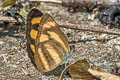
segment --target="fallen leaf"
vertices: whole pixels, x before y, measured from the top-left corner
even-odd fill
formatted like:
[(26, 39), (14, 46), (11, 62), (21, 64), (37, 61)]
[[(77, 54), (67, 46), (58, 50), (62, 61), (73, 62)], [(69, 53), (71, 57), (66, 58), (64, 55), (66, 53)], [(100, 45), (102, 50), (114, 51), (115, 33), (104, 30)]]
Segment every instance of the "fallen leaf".
[(90, 73), (95, 77), (101, 80), (120, 80), (120, 77), (106, 72), (103, 72), (91, 69), (88, 69), (89, 74)]
[(64, 73), (68, 72), (72, 78), (74, 78), (86, 80), (92, 80), (97, 79), (91, 75), (88, 71), (88, 70), (90, 67), (90, 66), (87, 60), (85, 59), (82, 60), (79, 60), (72, 64), (66, 67), (62, 72), (59, 78), (59, 80), (63, 80)]

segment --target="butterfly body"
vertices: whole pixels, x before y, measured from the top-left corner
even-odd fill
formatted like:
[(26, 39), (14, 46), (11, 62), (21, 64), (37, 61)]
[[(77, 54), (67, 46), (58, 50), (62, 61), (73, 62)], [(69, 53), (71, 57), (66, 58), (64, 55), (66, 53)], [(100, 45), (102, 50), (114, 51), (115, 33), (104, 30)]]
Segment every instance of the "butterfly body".
[(27, 27), (26, 31), (27, 41), (27, 50), (29, 54), (29, 58), (30, 57), (32, 62), (36, 67), (38, 69), (42, 72), (47, 72), (52, 70), (58, 66), (63, 60), (65, 56), (69, 54), (70, 50), (70, 47), (66, 37), (57, 24), (49, 14), (45, 14), (43, 15), (40, 11), (36, 9), (32, 9), (29, 13), (27, 19)]

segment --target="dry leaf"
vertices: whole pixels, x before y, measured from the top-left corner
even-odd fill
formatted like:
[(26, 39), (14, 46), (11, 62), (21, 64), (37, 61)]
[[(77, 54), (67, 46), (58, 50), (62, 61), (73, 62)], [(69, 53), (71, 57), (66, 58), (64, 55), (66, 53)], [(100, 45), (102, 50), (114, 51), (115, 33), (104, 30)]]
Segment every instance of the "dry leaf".
[(103, 72), (91, 69), (88, 69), (89, 74), (90, 73), (97, 78), (101, 80), (120, 80), (120, 77), (106, 72)]
[(117, 73), (113, 74), (120, 77), (120, 73)]
[(64, 73), (68, 72), (72, 78), (76, 78), (84, 80), (95, 80), (93, 79), (98, 80), (120, 80), (120, 77), (119, 76), (108, 73), (101, 69), (95, 66), (91, 67), (86, 59), (82, 59), (84, 60), (79, 60), (75, 62), (75, 63), (68, 66), (63, 70), (60, 76), (59, 80), (63, 80)]
[(64, 69), (60, 76), (59, 80), (63, 80), (64, 73), (68, 72), (72, 78), (76, 78), (86, 80), (92, 80), (97, 79), (91, 75), (88, 71), (88, 70), (90, 67), (90, 66), (87, 60), (85, 59), (81, 60), (79, 60), (75, 62), (75, 63), (68, 66)]

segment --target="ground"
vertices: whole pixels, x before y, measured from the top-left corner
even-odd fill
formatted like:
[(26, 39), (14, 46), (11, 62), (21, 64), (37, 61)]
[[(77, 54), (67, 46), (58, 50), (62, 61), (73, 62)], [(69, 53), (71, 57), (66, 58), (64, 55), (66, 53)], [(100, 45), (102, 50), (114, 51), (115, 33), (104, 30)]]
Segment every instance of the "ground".
[[(0, 40), (0, 80), (58, 80), (58, 78), (61, 72), (64, 68), (64, 63), (66, 63), (70, 64), (74, 62), (79, 59), (82, 59), (87, 58), (97, 66), (98, 66), (108, 72), (111, 72), (115, 67), (119, 67), (120, 65), (120, 61), (119, 63), (120, 57), (120, 37), (115, 35), (105, 34), (96, 33), (88, 31), (83, 31), (73, 30), (69, 29), (61, 28), (67, 37), (69, 42), (71, 41), (75, 41), (78, 43), (70, 43), (70, 45), (75, 45), (75, 50), (69, 58), (52, 71), (47, 73), (42, 73), (37, 70), (33, 65), (31, 62), (29, 56), (28, 58), (28, 53), (26, 50), (26, 40), (25, 38), (17, 37), (11, 37), (7, 35), (1, 35)], [(88, 20), (88, 14), (86, 11), (82, 11), (75, 13), (69, 13), (66, 8), (59, 5), (47, 3), (41, 3), (40, 7), (37, 7), (44, 13), (48, 13), (54, 18), (57, 23), (63, 22), (65, 23), (69, 23), (80, 24), (81, 26), (90, 27), (102, 27), (106, 29), (99, 21), (95, 20)], [(77, 79), (72, 79), (68, 77), (63, 80), (75, 80)], [(105, 41), (99, 41), (99, 42), (96, 40), (101, 40), (104, 39), (108, 39)], [(80, 40), (79, 41), (79, 42), (76, 41)], [(68, 35), (69, 33), (69, 37)]]

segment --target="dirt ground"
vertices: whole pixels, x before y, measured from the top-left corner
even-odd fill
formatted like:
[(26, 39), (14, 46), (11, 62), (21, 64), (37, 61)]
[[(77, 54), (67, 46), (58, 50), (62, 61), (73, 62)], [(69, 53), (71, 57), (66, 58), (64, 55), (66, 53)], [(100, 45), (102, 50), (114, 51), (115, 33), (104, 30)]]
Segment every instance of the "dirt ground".
[[(46, 73), (42, 73), (37, 70), (33, 65), (30, 60), (30, 59), (26, 50), (26, 39), (22, 38), (11, 37), (7, 35), (2, 35), (0, 38), (0, 80), (58, 80), (58, 78), (61, 72), (64, 69), (65, 65), (63, 64), (67, 63), (70, 64), (74, 62), (79, 59), (82, 59), (87, 58), (97, 66), (98, 66), (108, 72), (112, 72), (112, 68), (113, 69), (116, 67), (120, 68), (120, 37), (115, 35), (103, 34), (86, 31), (87, 32), (83, 31), (73, 30), (69, 29), (61, 28), (67, 37), (69, 41), (75, 41), (78, 43), (71, 44), (70, 42), (70, 45), (75, 45), (75, 53), (74, 51), (70, 57), (69, 57), (67, 61), (65, 61), (52, 71)], [(47, 3), (41, 3), (40, 7), (37, 7), (44, 13), (48, 13), (54, 18), (57, 23), (61, 22), (68, 23), (80, 24), (81, 26), (90, 27), (90, 26), (95, 27), (102, 27), (106, 29), (99, 21), (93, 20), (88, 20), (88, 13), (84, 11), (82, 11), (75, 13), (69, 13), (66, 8), (59, 5)], [(69, 77), (63, 79), (66, 80), (78, 80), (76, 79), (72, 79)], [(106, 39), (105, 43), (101, 40)], [(68, 35), (69, 33), (69, 37)]]

